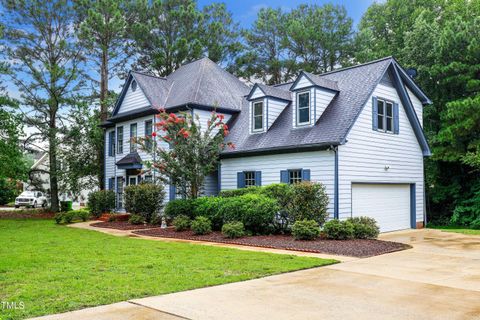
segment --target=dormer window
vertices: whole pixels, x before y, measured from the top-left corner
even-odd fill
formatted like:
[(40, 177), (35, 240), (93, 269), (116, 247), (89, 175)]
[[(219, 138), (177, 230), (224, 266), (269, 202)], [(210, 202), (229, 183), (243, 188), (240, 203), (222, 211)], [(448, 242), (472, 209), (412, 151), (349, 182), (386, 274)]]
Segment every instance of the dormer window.
[(305, 92), (301, 92), (297, 93), (297, 124), (300, 125), (310, 124), (310, 91), (303, 91)]
[(263, 120), (264, 116), (263, 111), (263, 101), (253, 102), (253, 130), (254, 132), (263, 131)]

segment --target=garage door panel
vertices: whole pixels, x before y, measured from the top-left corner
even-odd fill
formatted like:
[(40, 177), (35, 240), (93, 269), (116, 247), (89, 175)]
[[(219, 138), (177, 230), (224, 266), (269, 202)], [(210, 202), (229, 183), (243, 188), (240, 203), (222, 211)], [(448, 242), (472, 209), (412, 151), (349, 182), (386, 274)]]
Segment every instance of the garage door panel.
[(352, 216), (368, 216), (374, 218), (378, 223), (382, 232), (406, 229), (410, 228), (410, 184), (352, 184)]

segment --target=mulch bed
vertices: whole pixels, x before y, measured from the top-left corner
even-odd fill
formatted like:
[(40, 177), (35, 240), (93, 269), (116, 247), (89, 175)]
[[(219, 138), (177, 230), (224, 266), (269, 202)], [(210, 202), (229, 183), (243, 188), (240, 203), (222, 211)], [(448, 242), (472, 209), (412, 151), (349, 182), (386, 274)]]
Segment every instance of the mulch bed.
[(387, 241), (358, 239), (352, 240), (333, 240), (319, 239), (312, 241), (302, 241), (294, 240), (290, 235), (247, 236), (236, 239), (230, 239), (226, 238), (219, 232), (213, 232), (207, 235), (194, 235), (192, 231), (177, 232), (170, 228), (163, 229), (158, 227), (147, 230), (134, 231), (135, 234), (157, 237), (205, 241), (241, 245), (306, 252), (330, 254), (357, 257), (369, 257), (411, 248), (411, 247), (405, 244)]
[(99, 222), (91, 224), (91, 226), (95, 227), (122, 230), (138, 230), (145, 229), (158, 228), (161, 226), (155, 225), (135, 225), (131, 224), (127, 221), (115, 221), (111, 222)]
[(37, 209), (38, 213), (32, 210), (25, 210), (17, 209), (15, 210), (9, 210), (1, 211), (0, 209), (0, 219), (52, 219), (55, 215), (55, 213), (51, 212), (45, 212), (47, 211), (41, 209)]

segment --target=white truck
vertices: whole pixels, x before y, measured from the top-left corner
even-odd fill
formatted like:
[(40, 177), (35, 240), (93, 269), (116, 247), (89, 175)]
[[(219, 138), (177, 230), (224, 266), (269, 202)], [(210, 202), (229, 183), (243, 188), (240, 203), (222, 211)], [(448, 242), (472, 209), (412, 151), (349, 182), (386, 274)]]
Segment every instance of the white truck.
[(35, 208), (40, 207), (46, 207), (47, 205), (47, 199), (45, 195), (41, 192), (39, 191), (23, 191), (15, 200), (15, 208), (18, 208), (22, 206)]

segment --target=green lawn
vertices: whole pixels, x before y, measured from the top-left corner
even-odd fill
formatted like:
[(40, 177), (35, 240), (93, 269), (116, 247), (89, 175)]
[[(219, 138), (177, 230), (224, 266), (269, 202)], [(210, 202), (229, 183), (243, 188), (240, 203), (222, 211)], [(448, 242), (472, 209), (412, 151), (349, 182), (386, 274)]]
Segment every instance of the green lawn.
[(468, 235), (480, 235), (480, 230), (470, 229), (462, 227), (456, 226), (428, 226), (428, 228), (438, 229), (443, 231), (450, 232), (460, 233)]
[(116, 237), (94, 231), (82, 230), (56, 225), (50, 220), (0, 220), (0, 301), (24, 303), (24, 310), (5, 310), (0, 303), (0, 320), (22, 318), (62, 312), (131, 299), (256, 278), (279, 273), (331, 264), (337, 261), (313, 258), (245, 251), (201, 245)]

